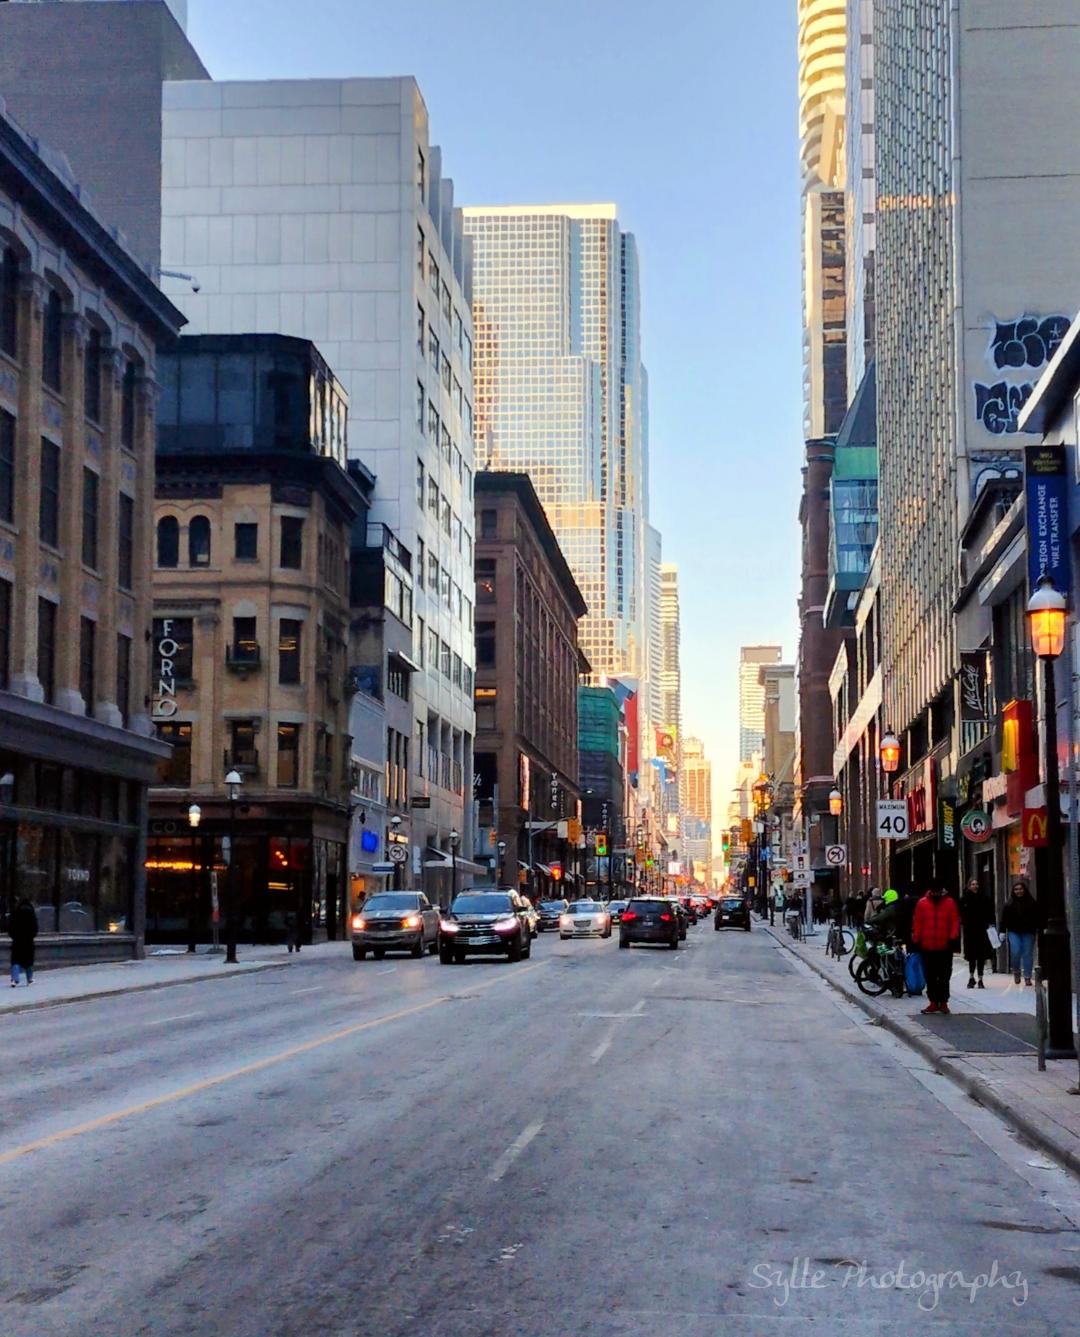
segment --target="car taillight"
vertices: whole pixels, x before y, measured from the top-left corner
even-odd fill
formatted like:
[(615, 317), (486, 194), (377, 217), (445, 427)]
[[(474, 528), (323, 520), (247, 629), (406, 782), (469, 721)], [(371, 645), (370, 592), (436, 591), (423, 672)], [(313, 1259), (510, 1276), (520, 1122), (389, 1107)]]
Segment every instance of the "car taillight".
[(663, 912), (660, 916), (661, 922), (670, 922), (672, 919), (672, 915), (667, 912)]
[(634, 920), (638, 917), (636, 912), (625, 910), (621, 913), (621, 921), (626, 922)]

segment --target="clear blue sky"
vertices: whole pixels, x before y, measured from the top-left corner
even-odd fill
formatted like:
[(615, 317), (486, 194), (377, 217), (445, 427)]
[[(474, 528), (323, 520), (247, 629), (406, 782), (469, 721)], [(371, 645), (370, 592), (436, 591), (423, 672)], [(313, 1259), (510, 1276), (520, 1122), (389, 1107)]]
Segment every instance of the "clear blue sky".
[(644, 274), (643, 342), (650, 378), (652, 518), (664, 534), (665, 560), (678, 562), (682, 576), (683, 729), (704, 736), (715, 766), (714, 801), (727, 805), (737, 753), (737, 657), (740, 644), (780, 641), (790, 658), (795, 648), (801, 429), (800, 243), (794, 0), (540, 0), (303, 0), (189, 0), (189, 33), (215, 78), (416, 75), (459, 203), (615, 200), (623, 226), (637, 235)]

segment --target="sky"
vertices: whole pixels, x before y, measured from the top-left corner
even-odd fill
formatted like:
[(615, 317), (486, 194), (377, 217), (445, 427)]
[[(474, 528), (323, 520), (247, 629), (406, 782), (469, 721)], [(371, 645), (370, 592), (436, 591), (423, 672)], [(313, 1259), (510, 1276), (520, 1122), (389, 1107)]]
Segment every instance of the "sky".
[(737, 763), (737, 664), (740, 644), (780, 643), (789, 662), (796, 648), (802, 429), (800, 247), (795, 0), (454, 0), (189, 0), (189, 35), (214, 78), (415, 75), (427, 104), (432, 133), (460, 204), (615, 201), (622, 226), (637, 237), (643, 273), (643, 352), (650, 379), (651, 517), (664, 540), (664, 558), (680, 567), (684, 733), (703, 737), (714, 764), (714, 806), (725, 817)]

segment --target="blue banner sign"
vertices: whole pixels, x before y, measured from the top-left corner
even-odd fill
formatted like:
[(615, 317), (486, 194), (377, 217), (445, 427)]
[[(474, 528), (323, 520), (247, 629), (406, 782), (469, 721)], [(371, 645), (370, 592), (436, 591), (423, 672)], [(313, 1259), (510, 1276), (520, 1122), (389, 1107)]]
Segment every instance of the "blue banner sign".
[(1059, 594), (1069, 594), (1071, 587), (1071, 575), (1068, 536), (1067, 501), (1069, 483), (1064, 449), (1053, 446), (1033, 446), (1025, 448), (1025, 471), (1027, 546), (1029, 587), (1033, 591), (1043, 573), (1048, 575)]

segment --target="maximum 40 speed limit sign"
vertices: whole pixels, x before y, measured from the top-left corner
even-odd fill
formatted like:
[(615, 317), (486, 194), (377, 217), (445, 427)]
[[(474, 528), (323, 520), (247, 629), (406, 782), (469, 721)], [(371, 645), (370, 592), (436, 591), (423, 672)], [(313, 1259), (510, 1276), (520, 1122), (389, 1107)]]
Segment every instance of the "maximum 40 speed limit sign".
[(909, 833), (908, 806), (905, 799), (893, 800), (878, 800), (876, 805), (877, 835), (879, 839), (888, 840), (905, 839)]

